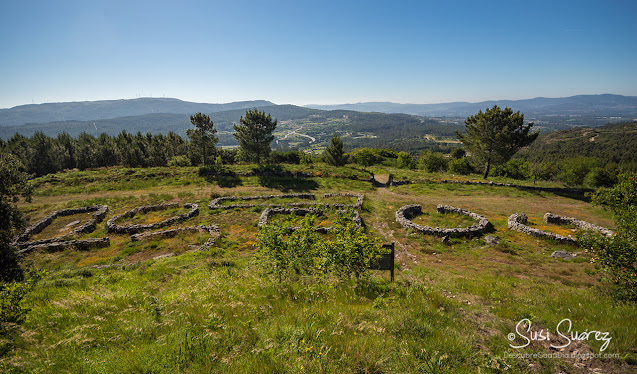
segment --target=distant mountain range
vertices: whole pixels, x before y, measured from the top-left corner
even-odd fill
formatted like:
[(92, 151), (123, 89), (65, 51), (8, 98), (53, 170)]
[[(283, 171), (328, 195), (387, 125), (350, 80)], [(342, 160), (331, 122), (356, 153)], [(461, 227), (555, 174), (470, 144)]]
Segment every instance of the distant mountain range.
[(632, 117), (637, 118), (637, 96), (627, 96), (607, 94), (601, 95), (581, 95), (563, 98), (538, 98), (522, 100), (507, 100), (487, 101), (475, 103), (463, 102), (458, 102), (435, 104), (400, 104), (388, 102), (369, 102), (350, 104), (328, 105), (309, 105), (305, 107), (324, 110), (334, 110), (338, 109), (355, 111), (410, 114), (427, 117), (467, 117), (487, 108), (498, 105), (502, 108), (509, 107), (516, 111), (524, 112), (526, 118), (553, 116), (584, 116), (607, 117)]
[[(474, 103), (460, 102), (440, 104), (401, 104), (386, 102), (377, 102), (335, 105), (311, 105), (304, 107), (289, 105), (277, 105), (265, 100), (247, 101), (219, 104), (195, 103), (169, 98), (151, 98), (25, 105), (7, 109), (0, 109), (0, 138), (7, 139), (16, 133), (30, 136), (39, 131), (53, 137), (64, 131), (75, 137), (83, 132), (98, 135), (103, 132), (113, 136), (124, 130), (134, 133), (138, 132), (165, 133), (173, 131), (184, 137), (186, 129), (191, 127), (189, 116), (198, 112), (209, 114), (220, 132), (220, 143), (233, 144), (232, 124), (238, 122), (247, 108), (257, 108), (271, 114), (283, 126), (305, 126), (306, 131), (309, 123), (314, 124), (313, 131), (317, 134), (323, 131), (330, 135), (335, 131), (352, 132), (354, 123), (357, 132), (365, 132), (381, 138), (388, 136), (388, 131), (401, 128), (400, 132), (405, 133), (404, 123), (412, 123), (409, 128), (419, 134), (417, 123), (432, 123), (426, 117), (438, 118), (443, 126), (462, 126), (466, 117), (496, 104), (502, 107), (508, 107), (524, 112), (526, 120), (534, 121), (538, 129), (549, 131), (582, 126), (599, 126), (611, 122), (631, 121), (637, 118), (637, 96), (603, 95), (583, 95), (564, 98), (538, 98), (526, 100), (505, 100)], [(441, 134), (449, 132), (436, 125), (437, 133)], [(399, 112), (402, 116), (390, 115)], [(408, 116), (417, 116), (409, 120)]]
[(7, 109), (0, 109), (0, 126), (18, 126), (26, 124), (35, 124), (66, 121), (89, 121), (161, 113), (184, 114), (194, 114), (198, 112), (207, 113), (274, 105), (273, 103), (264, 100), (235, 102), (223, 104), (193, 103), (171, 98), (138, 98), (138, 99), (53, 103), (23, 105)]

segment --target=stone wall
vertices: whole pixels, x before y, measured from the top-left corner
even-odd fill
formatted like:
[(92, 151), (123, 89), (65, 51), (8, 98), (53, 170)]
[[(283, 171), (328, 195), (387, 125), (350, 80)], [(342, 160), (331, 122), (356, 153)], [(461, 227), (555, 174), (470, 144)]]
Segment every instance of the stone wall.
[(210, 238), (202, 245), (201, 249), (206, 249), (212, 246), (220, 236), (220, 232), (218, 226), (215, 225), (211, 226), (198, 225), (194, 226), (190, 226), (144, 233), (140, 233), (131, 235), (131, 241), (135, 242), (136, 241), (146, 240), (160, 238), (171, 238), (183, 233), (205, 232), (210, 234)]
[(116, 222), (121, 219), (130, 218), (139, 213), (144, 213), (178, 207), (179, 203), (166, 203), (156, 205), (139, 207), (113, 217), (107, 221), (107, 228), (109, 232), (133, 234), (140, 232), (159, 228), (172, 225), (184, 221), (197, 215), (199, 212), (197, 204), (189, 203), (184, 204), (184, 207), (191, 208), (189, 212), (176, 216), (175, 216), (163, 221), (150, 224), (141, 224), (117, 225)]
[(478, 225), (474, 225), (464, 228), (444, 228), (425, 226), (414, 223), (410, 218), (422, 213), (421, 205), (415, 204), (402, 206), (395, 214), (396, 220), (403, 227), (414, 230), (420, 233), (428, 235), (459, 237), (471, 237), (478, 236), (487, 231), (492, 229), (492, 226), (486, 217), (458, 208), (445, 205), (438, 205), (437, 210), (441, 213), (454, 213), (468, 216), (478, 221)]
[(544, 231), (534, 228), (527, 226), (528, 218), (525, 214), (521, 213), (515, 213), (508, 217), (507, 225), (509, 229), (533, 236), (543, 238), (554, 240), (561, 243), (572, 244), (577, 244), (576, 240), (573, 238), (564, 236), (554, 233)]
[(260, 204), (248, 203), (243, 203), (224, 205), (220, 205), (224, 201), (233, 201), (238, 200), (242, 201), (261, 200), (280, 198), (295, 198), (300, 199), (315, 200), (316, 196), (314, 194), (304, 193), (300, 193), (296, 194), (267, 195), (247, 196), (231, 196), (219, 197), (213, 200), (208, 206), (211, 209), (227, 209), (240, 208), (263, 207), (269, 207), (276, 208), (286, 206), (303, 206), (322, 205), (328, 207), (351, 207), (357, 209), (361, 209), (364, 199), (364, 195), (347, 193), (325, 193), (324, 198), (341, 196), (356, 197), (358, 201), (354, 204), (329, 203), (309, 202), (297, 202), (274, 204), (268, 204), (264, 203)]
[[(95, 230), (97, 224), (103, 220), (108, 211), (108, 205), (97, 205), (85, 207), (66, 209), (53, 212), (27, 228), (24, 232), (15, 239), (14, 245), (23, 248), (32, 245), (37, 245), (52, 242), (62, 241), (71, 236), (85, 233), (89, 233)], [(90, 212), (94, 212), (90, 220), (66, 234), (53, 238), (32, 242), (25, 242), (28, 238), (41, 232), (53, 222), (51, 221), (59, 217)]]
[[(259, 220), (258, 225), (259, 228), (266, 226), (268, 223), (270, 216), (277, 214), (295, 214), (300, 216), (304, 216), (308, 214), (313, 214), (322, 215), (324, 214), (315, 209), (307, 208), (266, 208), (262, 213)], [(355, 229), (359, 229), (362, 225), (362, 219), (358, 211), (354, 210), (353, 212), (354, 214), (353, 221), (355, 224)], [(317, 227), (314, 231), (321, 233), (328, 233), (326, 232), (336, 229), (333, 227)], [(290, 229), (294, 231), (299, 229), (299, 227), (291, 227)], [(336, 213), (345, 212), (344, 210), (337, 210)]]
[(61, 241), (37, 244), (31, 245), (17, 252), (23, 254), (40, 249), (52, 252), (62, 251), (71, 248), (78, 250), (88, 250), (92, 248), (97, 248), (108, 247), (110, 244), (110, 238), (107, 237), (103, 238), (93, 238), (81, 240)]
[(597, 232), (608, 237), (611, 237), (615, 234), (612, 230), (584, 221), (571, 217), (561, 216), (546, 212), (543, 218), (544, 222), (549, 223), (561, 225), (567, 224), (572, 225), (579, 228), (584, 230)]

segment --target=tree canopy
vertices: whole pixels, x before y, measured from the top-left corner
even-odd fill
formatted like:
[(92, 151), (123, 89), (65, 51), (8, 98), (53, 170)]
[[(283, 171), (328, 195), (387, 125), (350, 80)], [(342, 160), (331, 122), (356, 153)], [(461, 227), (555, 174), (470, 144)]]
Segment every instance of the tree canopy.
[(4, 282), (14, 280), (22, 280), (22, 271), (19, 265), (15, 249), (11, 244), (13, 239), (25, 225), (26, 221), (23, 215), (15, 205), (20, 196), (30, 201), (32, 191), (30, 186), (27, 181), (27, 174), (22, 170), (23, 166), (20, 160), (14, 155), (7, 153), (0, 153), (0, 281)]
[(519, 112), (514, 112), (508, 107), (502, 110), (496, 105), (491, 108), (487, 108), (485, 112), (480, 111), (475, 115), (468, 117), (465, 121), (465, 128), (466, 132), (464, 135), (456, 131), (456, 135), (474, 158), (485, 165), (483, 177), (487, 179), (491, 166), (506, 162), (521, 148), (530, 144), (538, 137), (539, 132), (530, 133), (533, 123), (524, 124), (524, 115)]
[(259, 164), (268, 157), (271, 151), (270, 144), (274, 139), (273, 133), (278, 123), (276, 119), (273, 121), (270, 114), (266, 115), (264, 111), (258, 111), (256, 108), (251, 110), (247, 110), (245, 116), (240, 118), (240, 125), (234, 124), (233, 126), (235, 131), (233, 135), (237, 140), (239, 144), (239, 150), (240, 156), (244, 161), (255, 162)]
[(209, 152), (213, 152), (215, 148), (215, 144), (218, 142), (218, 138), (213, 135), (218, 131), (214, 127), (213, 121), (211, 120), (209, 116), (198, 112), (197, 114), (190, 116), (190, 121), (197, 129), (188, 129), (187, 134), (191, 140), (192, 145), (201, 151), (201, 158), (204, 166), (207, 165), (207, 156)]

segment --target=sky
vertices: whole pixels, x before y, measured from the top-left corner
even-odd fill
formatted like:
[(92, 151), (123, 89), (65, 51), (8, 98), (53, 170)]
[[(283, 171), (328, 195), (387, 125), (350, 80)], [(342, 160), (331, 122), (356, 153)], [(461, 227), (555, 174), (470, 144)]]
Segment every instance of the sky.
[(550, 97), (608, 93), (637, 96), (637, 28), (633, 25), (637, 10), (637, 1), (538, 0), (478, 1), (399, 1), (301, 1), (188, 1), (94, 0), (66, 1), (0, 0), (0, 109), (35, 103), (159, 97), (171, 97), (193, 102), (220, 103), (247, 100), (268, 100), (278, 104), (332, 104), (380, 101), (407, 103), (433, 103)]

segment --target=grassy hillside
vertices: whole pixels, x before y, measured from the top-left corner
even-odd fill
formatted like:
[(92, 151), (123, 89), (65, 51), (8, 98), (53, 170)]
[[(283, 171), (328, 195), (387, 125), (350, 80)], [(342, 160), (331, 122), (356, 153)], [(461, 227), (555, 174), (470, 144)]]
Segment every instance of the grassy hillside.
[[(506, 229), (507, 216), (518, 211), (528, 214), (531, 226), (571, 235), (571, 229), (542, 223), (544, 212), (571, 216), (613, 228), (608, 212), (579, 199), (506, 187), (437, 183), (453, 176), (382, 168), (370, 170), (380, 178), (389, 173), (414, 183), (388, 188), (376, 188), (366, 181), (370, 173), (350, 167), (335, 168), (317, 164), (308, 166), (284, 165), (284, 171), (311, 173), (306, 177), (243, 176), (252, 166), (232, 166), (235, 175), (200, 178), (195, 168), (103, 169), (52, 174), (35, 180), (37, 186), (33, 202), (20, 206), (34, 221), (58, 209), (108, 203), (110, 210), (106, 219), (138, 206), (165, 202), (198, 203), (201, 214), (177, 226), (218, 224), (222, 237), (209, 250), (195, 251), (207, 239), (203, 234), (183, 235), (171, 239), (131, 242), (129, 235), (107, 234), (104, 223), (86, 237), (111, 237), (110, 247), (86, 251), (34, 252), (25, 257), (28, 264), (49, 271), (24, 302), (31, 310), (26, 321), (5, 338), (0, 368), (9, 372), (170, 372), (410, 373), (591, 372), (634, 372), (637, 358), (637, 311), (634, 305), (615, 304), (606, 296), (605, 289), (589, 273), (594, 267), (584, 251), (572, 262), (548, 257), (555, 250), (582, 250), (530, 237)], [(211, 210), (206, 206), (215, 196), (279, 194), (285, 192), (312, 192), (324, 203), (323, 192), (350, 192), (366, 195), (361, 214), (369, 234), (396, 245), (396, 282), (389, 282), (388, 272), (374, 272), (369, 280), (358, 284), (331, 278), (301, 278), (279, 282), (265, 274), (256, 249), (257, 224), (262, 208)], [(557, 353), (546, 341), (535, 341), (525, 349), (512, 349), (507, 337), (524, 317), (531, 321), (534, 331), (549, 329), (553, 338), (559, 321), (571, 319), (574, 331), (606, 330), (613, 339), (604, 353), (618, 354), (615, 359), (527, 358), (510, 357), (516, 353)], [(439, 239), (408, 232), (395, 222), (395, 211), (403, 205), (421, 203), (425, 214), (415, 218), (419, 223), (439, 226), (466, 225), (466, 221), (436, 213), (436, 204), (449, 204), (484, 215), (490, 220), (501, 243), (491, 247), (482, 239), (451, 239), (448, 246)], [(87, 217), (69, 216), (44, 230), (36, 239), (55, 236)], [(599, 353), (602, 342), (591, 339), (572, 343), (561, 352)], [(154, 222), (185, 212), (183, 208), (136, 217), (136, 223)], [(525, 343), (519, 336), (513, 343)]]

